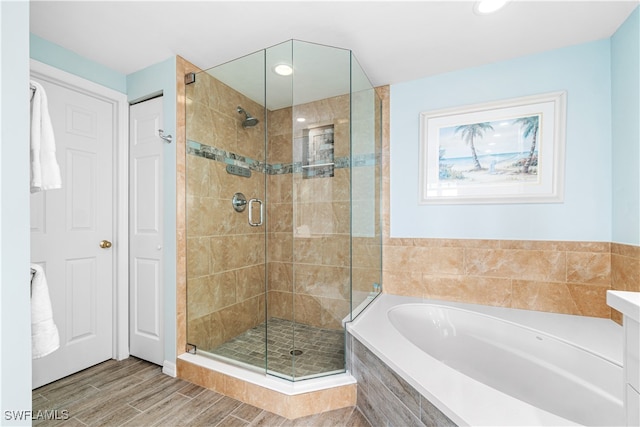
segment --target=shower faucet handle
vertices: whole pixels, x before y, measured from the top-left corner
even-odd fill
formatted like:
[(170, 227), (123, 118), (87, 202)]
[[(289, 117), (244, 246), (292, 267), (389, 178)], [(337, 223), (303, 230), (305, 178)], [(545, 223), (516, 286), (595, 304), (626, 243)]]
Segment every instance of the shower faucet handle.
[(234, 209), (238, 212), (243, 212), (245, 209), (247, 204), (247, 200), (243, 193), (235, 193), (232, 199), (232, 205)]

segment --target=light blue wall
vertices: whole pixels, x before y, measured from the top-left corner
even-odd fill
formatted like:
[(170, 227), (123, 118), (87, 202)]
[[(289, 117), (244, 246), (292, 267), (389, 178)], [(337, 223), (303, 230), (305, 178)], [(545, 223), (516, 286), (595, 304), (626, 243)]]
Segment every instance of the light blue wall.
[[(176, 213), (176, 146), (174, 137), (174, 143), (164, 145), (163, 159), (164, 235), (163, 251), (164, 261), (164, 318), (165, 340), (165, 360), (175, 363), (176, 357)], [(134, 102), (163, 92), (164, 128), (165, 134), (176, 135), (176, 57), (164, 61), (127, 76), (127, 92), (129, 101)]]
[(29, 222), (29, 187), (29, 38), (28, 34), (29, 20), (29, 3), (25, 1), (15, 2), (0, 1), (0, 114), (0, 410), (0, 425), (32, 425), (30, 416), (18, 422), (18, 414), (27, 415), (23, 412), (31, 410), (31, 352), (29, 272), (30, 247)]
[[(125, 76), (78, 55), (60, 46), (31, 34), (30, 38), (31, 54), (32, 58), (70, 73), (126, 94), (131, 103), (163, 92), (165, 133), (175, 135), (176, 126), (176, 86), (175, 75), (176, 59), (173, 57), (134, 73)], [(175, 363), (176, 355), (176, 233), (176, 153), (174, 144), (164, 144), (164, 210), (165, 240), (163, 245), (164, 251), (165, 311), (164, 315), (165, 335), (165, 360)]]
[(123, 93), (127, 93), (126, 80), (126, 76), (88, 59), (81, 56), (69, 50), (33, 34), (30, 34), (30, 56), (34, 59), (70, 73)]
[(612, 73), (612, 110), (613, 166), (612, 170), (613, 186), (613, 213), (612, 242), (640, 245), (640, 94), (640, 8), (637, 8), (611, 39)]
[[(391, 237), (559, 240), (584, 241), (611, 241), (611, 101), (610, 44), (609, 39), (425, 78), (391, 86), (391, 154)], [(564, 203), (544, 204), (453, 205), (437, 206), (418, 205), (419, 148), (419, 113), (427, 111), (550, 92), (567, 90), (567, 125)]]

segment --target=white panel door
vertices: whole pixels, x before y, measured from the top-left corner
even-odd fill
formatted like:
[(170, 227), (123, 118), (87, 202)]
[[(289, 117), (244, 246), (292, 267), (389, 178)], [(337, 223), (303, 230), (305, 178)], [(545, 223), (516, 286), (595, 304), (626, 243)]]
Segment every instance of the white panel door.
[(56, 143), (58, 161), (62, 177), (62, 188), (31, 194), (31, 260), (43, 266), (48, 283), (54, 319), (59, 331), (61, 347), (44, 358), (32, 360), (32, 387), (38, 387), (111, 358), (113, 353), (113, 248), (100, 248), (101, 240), (111, 241), (113, 237), (113, 148), (115, 132), (115, 122), (112, 104), (99, 98), (64, 85), (39, 79), (34, 79), (42, 84), (47, 94)]
[(162, 221), (162, 154), (164, 141), (159, 137), (158, 130), (163, 128), (162, 97), (130, 106), (130, 296), (130, 354), (162, 366), (164, 359), (163, 321), (162, 253), (163, 236)]

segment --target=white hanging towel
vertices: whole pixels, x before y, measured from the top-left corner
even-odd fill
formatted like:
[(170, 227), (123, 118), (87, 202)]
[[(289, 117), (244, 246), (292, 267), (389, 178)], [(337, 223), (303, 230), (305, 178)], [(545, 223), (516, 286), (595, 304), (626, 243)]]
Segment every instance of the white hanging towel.
[(42, 85), (32, 80), (31, 79), (30, 84), (34, 90), (31, 102), (31, 135), (30, 142), (31, 164), (31, 192), (61, 188), (61, 178), (60, 169), (56, 157), (56, 151), (54, 134), (49, 113), (46, 93)]
[(36, 264), (32, 264), (31, 269), (36, 272), (32, 273), (31, 286), (31, 323), (32, 345), (32, 358), (34, 359), (46, 356), (59, 348), (59, 332), (53, 320), (52, 308), (46, 279), (43, 268)]

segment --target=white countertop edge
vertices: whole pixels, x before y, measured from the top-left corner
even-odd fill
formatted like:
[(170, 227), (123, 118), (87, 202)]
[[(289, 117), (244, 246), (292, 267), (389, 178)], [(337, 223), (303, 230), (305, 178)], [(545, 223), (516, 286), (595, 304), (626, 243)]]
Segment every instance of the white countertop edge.
[(606, 301), (609, 306), (619, 311), (625, 316), (630, 318), (637, 322), (640, 322), (640, 292), (621, 291), (607, 290)]

